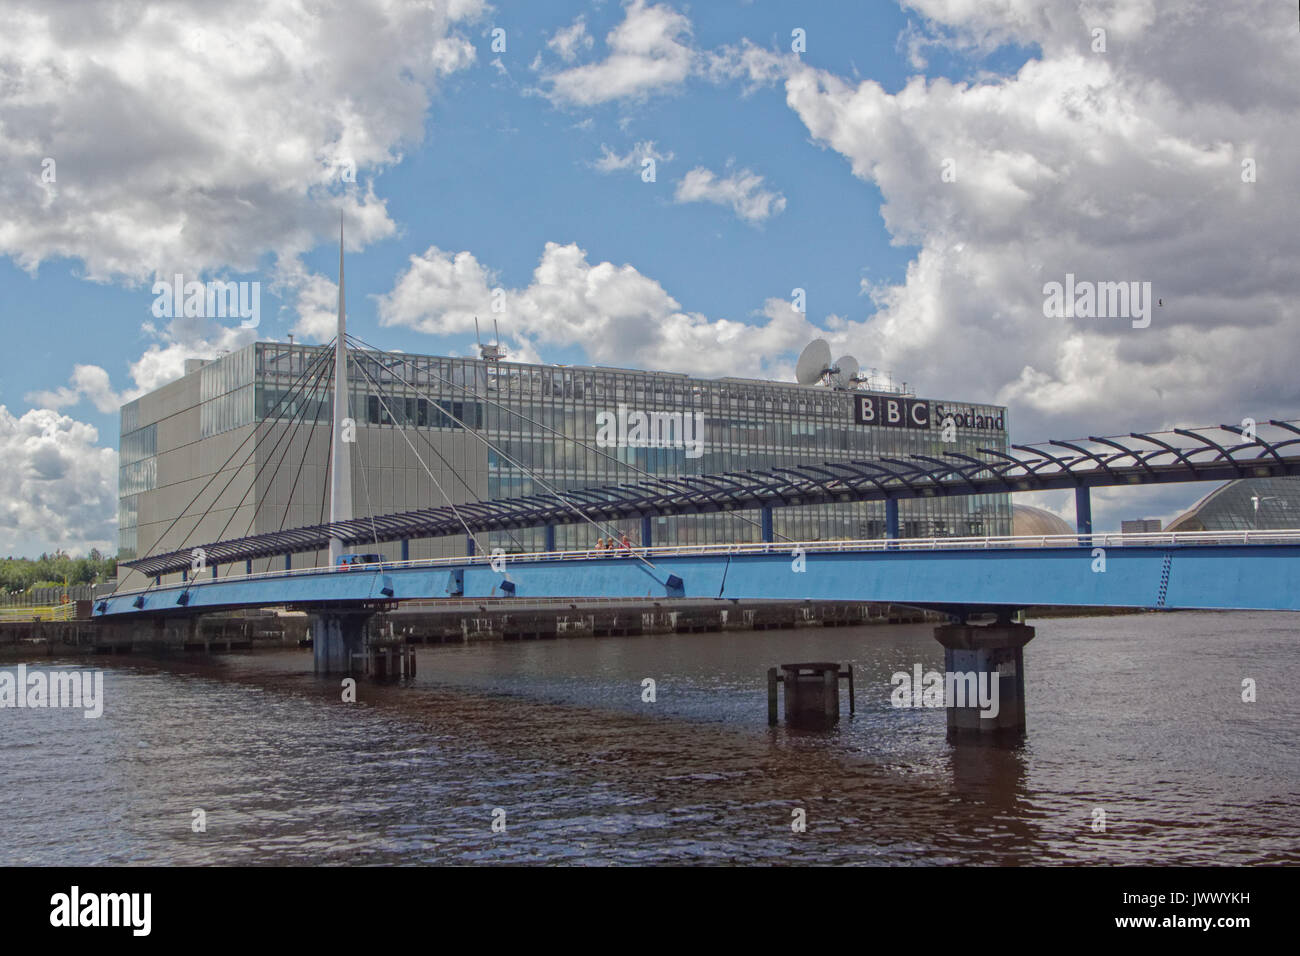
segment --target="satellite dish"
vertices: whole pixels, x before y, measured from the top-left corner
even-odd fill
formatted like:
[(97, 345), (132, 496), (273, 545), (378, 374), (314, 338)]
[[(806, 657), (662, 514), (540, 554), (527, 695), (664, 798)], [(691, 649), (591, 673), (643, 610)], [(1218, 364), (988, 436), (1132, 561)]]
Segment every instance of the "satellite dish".
[(824, 339), (815, 339), (803, 350), (796, 364), (796, 381), (802, 385), (816, 385), (831, 368), (831, 353), (829, 345)]
[(836, 361), (835, 365), (838, 370), (831, 376), (834, 384), (843, 388), (853, 388), (857, 383), (860, 367), (858, 361), (850, 355), (845, 355)]

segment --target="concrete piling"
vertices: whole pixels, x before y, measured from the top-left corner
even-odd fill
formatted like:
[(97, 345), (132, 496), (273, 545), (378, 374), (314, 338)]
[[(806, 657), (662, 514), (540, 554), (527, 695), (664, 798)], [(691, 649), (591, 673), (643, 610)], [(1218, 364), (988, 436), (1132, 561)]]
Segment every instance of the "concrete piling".
[(838, 664), (826, 662), (814, 662), (781, 665), (779, 676), (775, 667), (768, 670), (768, 724), (775, 724), (778, 718), (777, 683), (784, 684), (785, 721), (792, 726), (813, 729), (828, 727), (840, 718), (839, 681), (846, 678), (849, 683), (849, 698), (850, 714), (855, 713), (852, 670), (851, 664), (843, 671)]
[(1036, 630), (1032, 626), (1000, 620), (990, 625), (951, 624), (935, 627), (935, 637), (945, 648), (945, 690), (953, 689), (946, 698), (948, 735), (950, 739), (973, 735), (1023, 736), (1026, 732), (1023, 648), (1034, 636)]

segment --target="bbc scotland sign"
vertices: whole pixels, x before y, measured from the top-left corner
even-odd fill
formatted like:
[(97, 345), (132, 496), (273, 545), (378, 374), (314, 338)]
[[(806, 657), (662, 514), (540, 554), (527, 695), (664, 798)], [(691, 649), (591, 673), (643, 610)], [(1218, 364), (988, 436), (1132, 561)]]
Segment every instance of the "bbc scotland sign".
[(930, 429), (930, 408), (929, 401), (873, 395), (855, 395), (854, 410), (854, 419), (857, 424), (865, 425), (922, 429)]
[(922, 430), (943, 426), (950, 418), (956, 427), (978, 430), (1005, 431), (1003, 415), (982, 415), (969, 408), (952, 407), (936, 404), (932, 406), (930, 401), (877, 395), (856, 395), (854, 399), (854, 422), (861, 425), (895, 427)]

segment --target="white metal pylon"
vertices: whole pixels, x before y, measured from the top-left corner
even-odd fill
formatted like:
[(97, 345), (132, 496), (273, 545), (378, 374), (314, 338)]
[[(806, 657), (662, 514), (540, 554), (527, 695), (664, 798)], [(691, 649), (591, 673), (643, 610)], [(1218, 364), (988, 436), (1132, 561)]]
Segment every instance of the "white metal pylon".
[[(340, 235), (337, 333), (335, 363), (330, 474), (330, 523), (345, 521), (352, 519), (352, 483), (350, 449), (344, 439), (344, 420), (348, 417), (349, 397), (347, 361), (343, 250), (343, 220), (340, 212)], [(330, 536), (330, 567), (336, 567), (345, 545), (341, 539)], [(354, 429), (348, 429), (349, 438), (354, 436)]]

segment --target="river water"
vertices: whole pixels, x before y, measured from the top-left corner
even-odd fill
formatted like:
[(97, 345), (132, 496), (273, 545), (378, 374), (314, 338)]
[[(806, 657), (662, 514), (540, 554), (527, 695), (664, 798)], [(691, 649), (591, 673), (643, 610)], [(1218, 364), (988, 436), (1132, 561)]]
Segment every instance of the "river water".
[[(88, 720), (77, 710), (0, 709), (0, 864), (189, 864), (528, 863), (1219, 864), (1300, 862), (1300, 705), (1289, 689), (1300, 685), (1295, 615), (1233, 611), (1036, 620), (1037, 636), (1025, 651), (1028, 737), (1014, 749), (946, 741), (944, 710), (892, 708), (890, 676), (897, 671), (943, 669), (942, 649), (923, 625), (484, 643), (420, 648), (417, 677), (408, 687), (358, 682), (356, 703), (343, 703), (340, 678), (312, 676), (310, 651), (282, 650), (164, 661), (31, 662), (31, 666), (104, 669), (104, 714)], [(765, 670), (772, 665), (809, 659), (854, 664), (858, 713), (826, 732), (767, 726)], [(1242, 702), (1245, 678), (1256, 681), (1258, 700)], [(645, 678), (655, 680), (655, 702), (642, 700)], [(796, 810), (806, 813), (806, 831), (792, 829)], [(204, 811), (205, 832), (194, 832), (195, 809)]]

